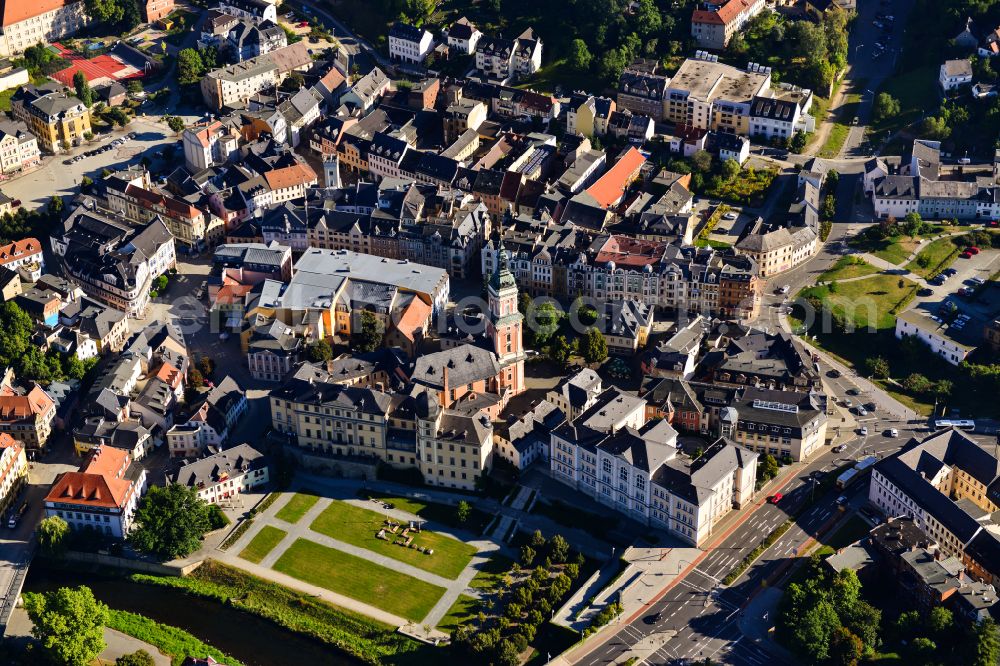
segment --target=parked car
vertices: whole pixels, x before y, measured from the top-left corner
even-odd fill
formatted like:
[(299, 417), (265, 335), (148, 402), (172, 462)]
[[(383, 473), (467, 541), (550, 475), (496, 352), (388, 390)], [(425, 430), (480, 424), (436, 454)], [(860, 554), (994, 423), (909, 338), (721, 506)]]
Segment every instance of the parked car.
[(967, 250), (963, 251), (960, 255), (960, 257), (967, 259), (972, 258), (973, 254)]
[(899, 434), (898, 429), (894, 428), (890, 428), (888, 437), (894, 438), (898, 437)]
[(859, 430), (859, 434), (862, 436), (867, 436), (868, 434), (868, 430), (867, 426), (862, 426)]
[(857, 388), (851, 387), (853, 388), (848, 389), (847, 394), (852, 396), (856, 396), (860, 394), (860, 390)]
[(971, 254), (976, 255), (980, 253), (980, 249), (976, 246), (969, 246), (966, 251), (970, 252)]
[(783, 494), (779, 492), (769, 497), (767, 501), (772, 504), (776, 504), (783, 499)]
[(833, 447), (832, 451), (835, 453), (839, 453), (843, 452), (846, 448), (846, 444), (841, 444), (834, 447)]

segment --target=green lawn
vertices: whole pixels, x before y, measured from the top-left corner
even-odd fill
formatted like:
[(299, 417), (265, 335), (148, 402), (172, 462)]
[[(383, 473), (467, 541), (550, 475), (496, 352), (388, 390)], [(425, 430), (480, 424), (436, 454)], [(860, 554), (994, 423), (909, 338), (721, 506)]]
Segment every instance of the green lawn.
[(870, 325), (877, 329), (895, 328), (895, 313), (914, 296), (917, 286), (913, 281), (895, 276), (881, 274), (860, 280), (836, 284), (836, 292), (831, 292), (829, 285), (810, 287), (799, 293), (801, 297), (817, 297), (837, 316), (853, 322), (858, 329), (866, 328)]
[(424, 618), (444, 592), (444, 588), (433, 585), (363, 559), (304, 539), (298, 539), (282, 555), (273, 566), (275, 570), (306, 582), (358, 600), (399, 616), (418, 622)]
[(823, 543), (831, 547), (836, 550), (843, 548), (868, 535), (872, 528), (867, 522), (856, 514), (848, 518), (844, 524), (827, 538), (823, 539)]
[(449, 634), (460, 626), (466, 623), (479, 612), (480, 601), (466, 595), (459, 595), (458, 599), (454, 603), (446, 614), (437, 625), (438, 629)]
[[(565, 94), (572, 90), (588, 90), (593, 88), (596, 81), (594, 76), (588, 72), (579, 72), (568, 65), (564, 58), (544, 65), (532, 76), (516, 83), (514, 87), (522, 89), (531, 89), (541, 93), (554, 94), (556, 86), (561, 86), (561, 90)], [(593, 92), (598, 95), (598, 90)]]
[(860, 96), (855, 93), (849, 93), (844, 96), (844, 101), (838, 109), (836, 113), (837, 120), (833, 126), (824, 144), (818, 153), (819, 158), (834, 158), (838, 156), (847, 138), (851, 128), (853, 119), (857, 114), (860, 103)]
[(310, 529), (335, 539), (384, 555), (449, 579), (456, 579), (469, 563), (476, 551), (475, 547), (439, 533), (425, 531), (414, 535), (413, 545), (432, 549), (434, 553), (429, 555), (412, 548), (404, 547), (376, 537), (377, 532), (384, 527), (384, 515), (343, 502), (335, 501), (311, 523)]
[[(423, 519), (466, 530), (479, 534), (493, 516), (477, 509), (472, 509), (469, 517), (464, 523), (458, 522), (457, 507), (435, 502), (428, 502), (416, 499), (367, 490), (358, 491), (358, 496), (363, 499), (373, 498), (393, 504), (395, 508), (416, 515)], [(470, 496), (470, 500), (476, 499)]]
[(258, 565), (287, 535), (286, 531), (267, 525), (262, 528), (254, 537), (251, 541), (239, 554), (240, 557)]
[(278, 519), (291, 523), (297, 523), (304, 515), (310, 509), (318, 502), (319, 498), (317, 495), (304, 493), (295, 493), (287, 503), (275, 514)]
[(832, 268), (822, 274), (817, 278), (817, 282), (829, 282), (833, 280), (842, 280), (870, 275), (880, 272), (876, 268), (858, 257), (846, 256), (839, 259)]
[(937, 108), (940, 98), (940, 90), (938, 86), (939, 65), (931, 65), (911, 70), (891, 77), (880, 87), (879, 92), (886, 92), (900, 102), (900, 113), (895, 117), (882, 120), (876, 123), (876, 129), (894, 131), (920, 118), (923, 114), (933, 112)]
[(481, 564), (478, 571), (470, 583), (470, 587), (486, 591), (496, 591), (504, 584), (503, 580), (505, 575), (511, 568), (514, 562), (508, 558), (498, 554), (493, 554), (487, 561)]
[(930, 278), (938, 274), (952, 263), (959, 253), (959, 249), (950, 237), (936, 240), (924, 246), (920, 251), (916, 258), (905, 266), (911, 272), (925, 278)]

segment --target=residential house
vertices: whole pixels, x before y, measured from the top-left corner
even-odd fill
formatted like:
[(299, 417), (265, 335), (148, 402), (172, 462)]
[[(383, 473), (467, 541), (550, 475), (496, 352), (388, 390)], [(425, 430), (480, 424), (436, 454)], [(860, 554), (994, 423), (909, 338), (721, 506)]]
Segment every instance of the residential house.
[(732, 37), (740, 32), (747, 22), (766, 8), (765, 0), (728, 0), (720, 5), (710, 5), (705, 9), (694, 9), (691, 21), (691, 32), (698, 45), (705, 48), (720, 50), (725, 48)]
[(2, 120), (0, 124), (0, 171), (5, 175), (15, 174), (37, 167), (41, 160), (38, 139), (30, 132), (26, 123), (19, 120)]
[(41, 243), (36, 238), (25, 238), (0, 247), (0, 266), (18, 272), (26, 282), (35, 282), (40, 278), (45, 267)]
[(340, 98), (341, 103), (358, 108), (363, 113), (367, 113), (374, 106), (390, 87), (390, 80), (380, 68), (374, 67), (370, 72), (353, 84)]
[(959, 59), (957, 60), (947, 60), (941, 65), (939, 73), (939, 83), (945, 92), (955, 90), (963, 86), (972, 84), (973, 79), (973, 75), (971, 62), (967, 59)]
[(65, 92), (59, 84), (47, 84), (43, 86), (35, 86), (29, 84), (18, 89), (11, 99), (11, 112), (15, 119), (24, 123), (37, 138), (40, 148), (51, 153), (59, 153), (83, 142), (85, 135), (90, 133), (91, 129), (89, 110), (79, 99)]
[(89, 529), (114, 538), (125, 538), (131, 529), (140, 498), (147, 488), (146, 470), (133, 462), (129, 453), (123, 450), (105, 446), (96, 448), (78, 472), (63, 472), (57, 477), (44, 501), (45, 517), (58, 516), (67, 522), (72, 531)]
[[(280, 84), (290, 72), (307, 70), (312, 63), (307, 43), (303, 41), (273, 50), (268, 53), (210, 72), (203, 77), (200, 83), (200, 87), (204, 101), (209, 108), (218, 111), (226, 107), (238, 108), (246, 104), (256, 94), (273, 88)], [(273, 9), (274, 5), (264, 3)]]
[(599, 314), (598, 327), (605, 339), (610, 353), (630, 356), (646, 345), (653, 323), (654, 315), (651, 307), (635, 300), (626, 300), (618, 302), (609, 302), (604, 304), (604, 311)]
[(171, 480), (175, 483), (194, 489), (199, 498), (210, 504), (219, 504), (225, 501), (232, 501), (240, 495), (267, 484), (270, 479), (270, 458), (248, 444), (244, 443), (183, 465), (178, 470)]
[(451, 25), (447, 33), (447, 42), (448, 46), (453, 52), (465, 55), (471, 55), (476, 51), (479, 40), (484, 36), (473, 23), (464, 16)]
[(247, 18), (255, 22), (260, 23), (267, 21), (274, 24), (278, 23), (277, 14), (277, 5), (266, 0), (221, 0), (218, 9), (223, 12), (232, 16)]
[(34, 455), (45, 452), (56, 414), (56, 408), (54, 402), (37, 384), (33, 384), (29, 390), (16, 390), (9, 384), (4, 384), (0, 389), (0, 433), (7, 433)]
[(22, 488), (26, 485), (29, 468), (24, 446), (8, 434), (0, 432), (0, 515), (6, 515)]
[(282, 27), (268, 21), (264, 21), (258, 24), (247, 20), (242, 20), (232, 27), (226, 37), (226, 46), (237, 62), (242, 62), (287, 46), (287, 37)]
[(421, 64), (434, 47), (434, 41), (433, 36), (429, 31), (400, 21), (395, 21), (389, 31), (388, 40), (390, 57), (404, 61)]
[(707, 130), (726, 131), (745, 136), (749, 134), (751, 110), (754, 98), (762, 95), (770, 89), (771, 81), (770, 68), (752, 65), (746, 71), (720, 63), (712, 55), (701, 58), (690, 58), (685, 60), (665, 88), (662, 117), (666, 121)]
[(952, 326), (927, 312), (915, 309), (910, 309), (896, 315), (895, 337), (901, 340), (907, 336), (914, 336), (926, 344), (930, 350), (952, 365), (958, 365), (977, 349), (976, 335), (973, 331), (965, 332), (963, 327)]
[(237, 423), (247, 413), (248, 405), (244, 391), (231, 376), (226, 376), (209, 392), (204, 401), (193, 412), (187, 422), (174, 425), (166, 434), (169, 453), (171, 457), (199, 457), (210, 447), (221, 448), (226, 445)]

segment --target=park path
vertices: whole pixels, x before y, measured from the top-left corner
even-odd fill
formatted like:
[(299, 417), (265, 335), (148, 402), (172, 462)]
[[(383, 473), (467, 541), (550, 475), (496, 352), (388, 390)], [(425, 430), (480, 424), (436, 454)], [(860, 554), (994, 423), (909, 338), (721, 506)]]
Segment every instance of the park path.
[[(478, 551), (456, 579), (449, 579), (382, 554), (323, 535), (310, 529), (312, 522), (335, 501), (342, 501), (371, 511), (371, 502), (349, 497), (336, 499), (328, 497), (322, 498), (308, 510), (297, 523), (287, 523), (274, 515), (291, 499), (294, 493), (288, 493), (288, 500), (275, 503), (257, 517), (252, 527), (226, 551), (217, 558), (262, 577), (324, 598), (337, 605), (348, 608), (396, 626), (411, 625), (410, 621), (360, 601), (303, 582), (276, 571), (271, 568), (297, 539), (305, 539), (329, 547), (412, 577), (443, 589), (443, 594), (419, 624), (434, 629), (462, 593), (475, 598), (481, 595), (469, 585), (482, 566), (486, 564), (499, 546), (489, 541), (479, 540), (467, 535), (463, 537), (436, 527), (427, 528), (466, 542)], [(283, 530), (287, 535), (257, 564), (241, 559), (238, 555), (262, 529), (266, 524)], [(430, 526), (430, 522), (400, 509), (381, 509), (379, 511), (401, 522), (418, 521)]]

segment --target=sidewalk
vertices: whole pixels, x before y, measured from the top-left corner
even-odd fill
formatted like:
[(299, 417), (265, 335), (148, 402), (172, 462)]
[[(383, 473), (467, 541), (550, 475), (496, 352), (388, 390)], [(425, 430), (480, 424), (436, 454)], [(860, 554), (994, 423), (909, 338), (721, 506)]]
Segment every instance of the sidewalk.
[(786, 649), (773, 640), (770, 630), (774, 625), (777, 618), (778, 608), (783, 595), (782, 589), (769, 587), (763, 589), (751, 599), (749, 603), (740, 614), (738, 621), (738, 625), (742, 634), (766, 650), (782, 657), (793, 664), (800, 661)]

